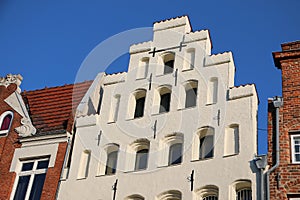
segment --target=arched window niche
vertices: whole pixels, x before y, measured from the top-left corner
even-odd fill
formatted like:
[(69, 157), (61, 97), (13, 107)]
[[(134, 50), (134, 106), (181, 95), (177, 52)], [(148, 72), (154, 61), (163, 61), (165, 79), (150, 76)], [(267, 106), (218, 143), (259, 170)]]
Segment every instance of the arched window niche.
[(0, 117), (0, 137), (3, 136), (7, 136), (8, 133), (11, 127), (11, 126), (13, 119), (13, 112), (9, 111), (7, 111), (3, 113)]
[(130, 119), (143, 117), (144, 115), (145, 106), (146, 96), (146, 90), (144, 89), (138, 89), (132, 93), (129, 98), (128, 109), (128, 118)]
[(176, 190), (171, 190), (164, 192), (158, 195), (156, 199), (157, 200), (181, 200), (182, 198), (182, 193), (180, 191)]
[(198, 81), (196, 80), (189, 80), (183, 83), (181, 88), (179, 100), (180, 100), (179, 108), (181, 109), (194, 107), (197, 105), (198, 87)]
[(219, 190), (217, 186), (213, 185), (209, 185), (205, 186), (196, 190), (195, 189), (194, 196), (193, 200), (218, 200), (218, 198)]
[(184, 138), (183, 134), (181, 133), (176, 132), (165, 136), (165, 137), (161, 139), (159, 147), (160, 151), (159, 162), (159, 166), (169, 166), (178, 164), (182, 163), (183, 148)]
[(205, 126), (205, 127), (200, 128), (196, 133), (194, 137), (193, 143), (192, 160), (201, 160), (211, 158), (215, 157), (214, 156), (214, 142), (215, 132), (214, 128), (209, 126)]
[(104, 146), (100, 153), (99, 161), (99, 165), (97, 175), (112, 175), (116, 173), (117, 171), (118, 163), (119, 149), (119, 145), (115, 143), (109, 143), (105, 145)]
[(148, 163), (150, 147), (150, 142), (148, 139), (142, 138), (136, 140), (128, 146), (127, 151), (126, 167), (127, 171), (137, 171), (144, 170), (148, 168)]
[(234, 155), (238, 154), (240, 150), (239, 147), (239, 125), (237, 124), (232, 124), (225, 128), (224, 143), (224, 156), (227, 156)]
[(250, 180), (237, 180), (232, 184), (231, 191), (231, 198), (237, 200), (252, 200), (252, 190), (251, 185), (252, 185)]
[(153, 114), (169, 112), (170, 110), (170, 106), (172, 90), (172, 86), (170, 85), (163, 85), (158, 87), (154, 94), (153, 110)]

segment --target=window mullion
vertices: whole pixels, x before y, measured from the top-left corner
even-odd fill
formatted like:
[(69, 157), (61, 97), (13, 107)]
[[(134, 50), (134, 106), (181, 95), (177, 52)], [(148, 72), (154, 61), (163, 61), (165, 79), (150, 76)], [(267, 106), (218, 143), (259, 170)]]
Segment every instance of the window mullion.
[(35, 175), (33, 172), (30, 177), (29, 183), (27, 189), (26, 193), (25, 200), (29, 200), (30, 195), (33, 183)]

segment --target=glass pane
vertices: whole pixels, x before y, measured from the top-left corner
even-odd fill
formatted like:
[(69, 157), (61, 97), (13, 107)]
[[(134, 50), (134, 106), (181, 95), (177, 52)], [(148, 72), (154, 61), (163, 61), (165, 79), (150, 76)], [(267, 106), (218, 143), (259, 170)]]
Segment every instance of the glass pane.
[(299, 162), (300, 162), (300, 154), (296, 154), (295, 157), (296, 161)]
[(186, 99), (185, 106), (186, 108), (196, 106), (197, 92), (197, 88), (191, 88), (193, 89), (188, 89), (186, 92)]
[(136, 106), (134, 116), (134, 118), (141, 117), (143, 116), (144, 112), (145, 97), (143, 97), (136, 100)]
[(35, 162), (30, 162), (28, 163), (23, 163), (21, 171), (28, 171), (32, 170), (34, 163)]
[(206, 136), (200, 139), (200, 149), (199, 158), (201, 159), (205, 158), (209, 158), (213, 157), (213, 136), (209, 135), (211, 136)]
[(13, 115), (9, 114), (5, 116), (2, 122), (2, 124), (0, 130), (0, 131), (3, 130), (8, 130), (9, 128), (12, 117), (12, 116)]
[(161, 97), (160, 108), (159, 113), (166, 112), (168, 112), (170, 107), (170, 102), (171, 94), (169, 93), (168, 93), (161, 95)]
[(182, 144), (178, 143), (177, 144), (173, 144), (170, 148), (169, 155), (169, 165), (176, 164), (178, 164), (182, 162)]
[(138, 151), (136, 155), (136, 161), (135, 170), (139, 170), (148, 168), (147, 167), (148, 155), (148, 149), (145, 149)]
[(174, 64), (174, 60), (170, 60), (170, 61), (165, 62), (164, 70), (164, 74), (171, 73), (173, 72)]
[(49, 160), (41, 160), (43, 161), (38, 161), (37, 169), (41, 169), (48, 168)]
[(26, 193), (28, 186), (30, 178), (30, 176), (20, 176), (19, 179), (16, 191), (14, 196), (14, 200), (24, 200), (26, 195)]
[(118, 152), (116, 151), (114, 152), (112, 152), (109, 154), (108, 155), (107, 161), (105, 174), (109, 175), (111, 174), (115, 174), (116, 172), (117, 160), (117, 156)]
[(35, 175), (33, 184), (32, 186), (30, 195), (29, 200), (40, 200), (40, 199), (42, 192), (43, 187), (46, 175), (47, 174), (39, 174)]

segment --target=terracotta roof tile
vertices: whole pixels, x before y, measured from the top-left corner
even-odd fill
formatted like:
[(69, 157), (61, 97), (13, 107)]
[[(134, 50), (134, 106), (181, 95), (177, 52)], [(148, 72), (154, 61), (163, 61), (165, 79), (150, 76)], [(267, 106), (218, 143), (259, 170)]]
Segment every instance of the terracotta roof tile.
[(87, 81), (81, 83), (71, 84), (55, 87), (47, 88), (31, 91), (23, 91), (22, 96), (29, 112), (33, 125), (36, 127), (38, 135), (42, 135), (46, 134), (57, 133), (57, 131), (65, 130), (70, 132), (72, 128), (74, 111), (87, 91), (93, 81)]

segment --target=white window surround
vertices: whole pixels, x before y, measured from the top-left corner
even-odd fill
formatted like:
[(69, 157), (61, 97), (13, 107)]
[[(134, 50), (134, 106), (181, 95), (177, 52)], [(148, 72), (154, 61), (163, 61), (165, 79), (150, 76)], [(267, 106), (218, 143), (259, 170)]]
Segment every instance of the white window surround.
[[(250, 200), (252, 199), (252, 195), (251, 193), (252, 189), (252, 185), (250, 180), (238, 180), (234, 182), (231, 187), (231, 198), (237, 200)], [(242, 192), (243, 191), (249, 194), (250, 193), (251, 195), (247, 196), (250, 198), (246, 199), (240, 199), (238, 195), (239, 194)], [(249, 192), (246, 191), (251, 191)]]
[[(182, 150), (183, 152), (183, 147), (184, 137), (182, 133), (177, 133), (177, 132), (165, 136), (165, 137), (160, 140), (159, 147), (159, 152), (161, 152), (159, 158), (158, 162), (158, 166), (164, 167), (162, 166), (168, 166), (169, 164), (169, 160), (170, 154), (169, 156), (170, 151), (169, 151), (171, 146), (175, 144), (182, 144)], [(183, 160), (183, 153), (182, 155), (182, 162)]]
[(149, 57), (142, 57), (144, 58), (140, 59), (137, 70), (136, 80), (137, 78), (137, 80), (144, 79), (146, 78), (148, 73), (149, 67), (149, 59), (150, 61)]
[(194, 69), (195, 67), (194, 68), (195, 62), (195, 48), (190, 48), (186, 50), (184, 58), (184, 62), (182, 71), (185, 71)]
[(117, 121), (119, 112), (120, 105), (120, 101), (121, 95), (119, 94), (117, 94), (112, 97), (112, 98), (109, 118), (108, 123), (112, 123)]
[(177, 200), (181, 200), (182, 198), (182, 193), (180, 191), (176, 190), (169, 190), (171, 191), (164, 192), (157, 196), (155, 200), (170, 200), (168, 199)]
[[(19, 160), (19, 163), (17, 169), (17, 174), (14, 185), (12, 191), (11, 195), (10, 200), (13, 200), (18, 187), (20, 177), (24, 177), (28, 176), (30, 177), (28, 183), (24, 200), (28, 200), (30, 196), (31, 190), (33, 189), (35, 177), (38, 175), (46, 174), (47, 171), (49, 167), (49, 158), (48, 156), (46, 157), (34, 158), (23, 160)], [(24, 164), (29, 164), (32, 163), (31, 169), (26, 170), (22, 169)], [(38, 167), (40, 161), (45, 162), (46, 162), (47, 166), (42, 167)], [(48, 164), (47, 162), (48, 160)]]
[(6, 116), (11, 115), (11, 118), (9, 126), (7, 130), (0, 130), (0, 137), (2, 136), (6, 136), (8, 133), (11, 127), (12, 122), (14, 117), (13, 112), (9, 111), (5, 111), (5, 112), (1, 114), (0, 119), (0, 128), (2, 125), (3, 121)]
[(142, 196), (138, 194), (133, 194), (135, 195), (131, 195), (125, 198), (124, 200), (142, 200), (146, 199)]
[(125, 168), (127, 172), (134, 171), (135, 171), (136, 157), (138, 151), (146, 149), (148, 150), (148, 161), (149, 159), (150, 146), (150, 142), (148, 139), (142, 138), (136, 140), (127, 147), (126, 154), (126, 161)]
[(218, 187), (214, 185), (209, 185), (202, 187), (196, 190), (195, 189), (194, 196), (193, 200), (205, 200), (210, 198), (208, 197), (212, 197), (209, 199), (215, 199), (213, 200), (218, 199), (218, 195), (219, 191)]
[(77, 179), (84, 179), (88, 177), (90, 161), (91, 157), (91, 150), (90, 150), (87, 149), (83, 151), (81, 155), (79, 166), (78, 170)]
[[(192, 155), (192, 161), (194, 161), (213, 158), (216, 155), (214, 155), (215, 137), (215, 130), (213, 127), (209, 126), (205, 126), (198, 129), (198, 130), (194, 136), (193, 142)], [(212, 157), (206, 158), (202, 158), (200, 159), (200, 147), (201, 143), (200, 141), (201, 139), (206, 137), (207, 136), (212, 136)]]
[(225, 156), (237, 155), (239, 152), (240, 151), (239, 144), (240, 141), (239, 140), (240, 128), (238, 124), (232, 124), (225, 128), (224, 143), (224, 156), (227, 157)]
[(118, 167), (119, 154), (119, 150), (120, 148), (119, 144), (113, 143), (108, 143), (103, 146), (100, 151), (98, 165), (97, 172), (97, 176), (103, 176), (107, 174), (105, 174), (107, 162), (108, 156), (111, 152), (118, 151), (117, 166)]
[(172, 87), (173, 86), (165, 84), (167, 85), (162, 85), (158, 87), (157, 88), (154, 93), (152, 109), (152, 115), (154, 115), (167, 112), (167, 111), (163, 112), (159, 112), (161, 111), (160, 106), (161, 108), (161, 96), (168, 93), (170, 94), (169, 108), (169, 112), (171, 110), (172, 88)]
[(291, 135), (291, 157), (292, 163), (299, 164), (300, 164), (300, 134), (294, 134), (296, 135)]
[[(130, 119), (134, 119), (142, 117), (145, 115), (146, 102), (147, 90), (143, 88), (139, 88), (141, 89), (137, 89), (133, 92), (131, 94), (129, 97), (127, 117), (128, 121)], [(144, 98), (144, 103), (143, 112), (142, 116), (135, 116), (136, 112), (137, 100), (141, 99)]]

